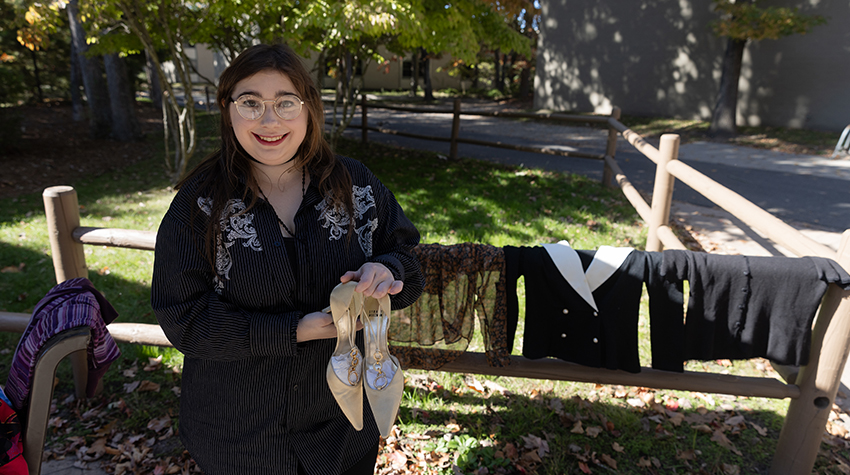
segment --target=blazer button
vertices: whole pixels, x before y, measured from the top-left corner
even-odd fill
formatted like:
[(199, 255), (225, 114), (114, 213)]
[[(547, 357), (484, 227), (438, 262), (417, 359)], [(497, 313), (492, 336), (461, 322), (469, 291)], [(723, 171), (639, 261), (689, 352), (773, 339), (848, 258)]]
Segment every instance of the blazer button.
[(597, 342), (598, 344), (598, 340), (597, 338), (593, 338), (592, 342), (596, 344)]
[(748, 291), (748, 289), (746, 288), (742, 288), (742, 292), (745, 293), (749, 292)]
[(275, 247), (279, 247), (281, 246), (281, 242), (279, 241), (275, 241), (274, 244)]
[(566, 308), (565, 307), (562, 311), (563, 314), (568, 314), (569, 312), (570, 311)]
[(567, 337), (566, 333), (562, 333), (561, 336), (561, 338), (565, 338)]

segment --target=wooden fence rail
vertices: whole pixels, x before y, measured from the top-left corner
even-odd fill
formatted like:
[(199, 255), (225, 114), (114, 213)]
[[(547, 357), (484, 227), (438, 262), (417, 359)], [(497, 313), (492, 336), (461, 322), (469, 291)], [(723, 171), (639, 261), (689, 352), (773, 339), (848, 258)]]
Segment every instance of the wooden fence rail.
[[(674, 373), (644, 368), (637, 374), (582, 366), (554, 359), (530, 360), (517, 356), (511, 357), (511, 365), (500, 368), (489, 367), (483, 354), (467, 353), (443, 367), (442, 371), (560, 380), (567, 380), (774, 398), (791, 398), (770, 474), (809, 474), (815, 462), (822, 434), (840, 383), (840, 379), (850, 347), (850, 293), (831, 284), (818, 311), (812, 336), (809, 364), (801, 368), (792, 385), (770, 378), (745, 377), (697, 372)], [(664, 135), (658, 150), (618, 121), (619, 109), (611, 115), (592, 119), (608, 125), (609, 131), (604, 161), (607, 179), (619, 185), (630, 202), (649, 225), (651, 241), (646, 250), (660, 250), (664, 247), (685, 249), (668, 225), (670, 204), (675, 177), (719, 204), (741, 220), (757, 228), (773, 240), (798, 253), (833, 258), (846, 269), (850, 269), (850, 230), (845, 232), (837, 253), (812, 241), (760, 208), (677, 160), (679, 138), (675, 135)], [(83, 245), (113, 246), (153, 251), (156, 234), (152, 232), (104, 228), (81, 227), (76, 192), (70, 187), (52, 187), (44, 191), (44, 198), (53, 259), (57, 281), (88, 276)], [(657, 165), (656, 178), (651, 207), (631, 184), (613, 158), (619, 134)], [(117, 341), (158, 346), (171, 346), (158, 324), (112, 323), (107, 327)], [(0, 311), (0, 330), (22, 332), (26, 327), (30, 315)], [(461, 108), (456, 104), (453, 113), (453, 131), (450, 140), (455, 145), (461, 141), (457, 133)], [(588, 122), (587, 115), (564, 119)]]

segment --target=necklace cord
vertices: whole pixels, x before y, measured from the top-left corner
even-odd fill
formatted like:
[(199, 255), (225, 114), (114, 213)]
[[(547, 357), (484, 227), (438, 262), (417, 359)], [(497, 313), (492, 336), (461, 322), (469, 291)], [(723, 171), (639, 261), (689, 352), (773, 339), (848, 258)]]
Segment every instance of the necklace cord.
[[(290, 236), (295, 237), (295, 233), (283, 222), (272, 205), (272, 209), (278, 222)], [(302, 186), (302, 193), (301, 197), (303, 201), (305, 194), (305, 182), (306, 178), (305, 167), (302, 167), (302, 178), (301, 182)], [(257, 185), (261, 195), (265, 201), (271, 205), (270, 201), (268, 199), (262, 190), (262, 188)]]

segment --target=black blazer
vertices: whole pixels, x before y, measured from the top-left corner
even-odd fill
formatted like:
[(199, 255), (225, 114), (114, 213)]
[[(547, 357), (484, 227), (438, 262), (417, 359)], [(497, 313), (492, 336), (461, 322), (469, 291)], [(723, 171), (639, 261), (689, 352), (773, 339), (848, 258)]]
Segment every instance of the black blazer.
[[(646, 261), (644, 252), (633, 251), (614, 274), (592, 293), (598, 308), (598, 313), (567, 283), (543, 247), (527, 247), (519, 248), (505, 247), (506, 259), (516, 266), (518, 275), (525, 276), (526, 312), (522, 355), (534, 359), (550, 356), (587, 366), (640, 372), (638, 349), (638, 314)], [(584, 270), (588, 268), (596, 251), (577, 250)]]

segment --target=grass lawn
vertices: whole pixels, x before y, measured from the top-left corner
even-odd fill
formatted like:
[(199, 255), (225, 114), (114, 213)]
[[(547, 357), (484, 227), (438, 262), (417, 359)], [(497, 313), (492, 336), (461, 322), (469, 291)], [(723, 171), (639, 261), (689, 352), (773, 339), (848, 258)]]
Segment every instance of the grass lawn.
[[(733, 474), (767, 473), (788, 401), (626, 387), (409, 370), (396, 432), (385, 441), (376, 473), (478, 474), (654, 473)], [(365, 162), (395, 194), (426, 243), (476, 242), (497, 245), (531, 245), (567, 238), (576, 249), (593, 249), (602, 244), (644, 248), (644, 225), (619, 190), (608, 190), (587, 178), (468, 160), (446, 161), (431, 153), (343, 141), (339, 151)], [(192, 467), (177, 438), (182, 356), (174, 350), (121, 344), (123, 355), (104, 377), (104, 393), (87, 401), (73, 401), (69, 368), (60, 370), (49, 444), (49, 455), (102, 462), (116, 473), (179, 473)], [(0, 309), (27, 313), (55, 283), (41, 196), (27, 195), (0, 202)], [(78, 190), (83, 226), (93, 226), (155, 230), (173, 195), (161, 166), (161, 136), (147, 141), (156, 153), (153, 159), (73, 185)], [(121, 313), (118, 321), (155, 323), (149, 304), (152, 252), (86, 246), (89, 277)], [(767, 361), (759, 360), (690, 362), (687, 369), (764, 376), (774, 375)], [(815, 469), (820, 473), (843, 473), (850, 455), (842, 438), (826, 438)], [(202, 116), (199, 158), (216, 145), (214, 118)], [(7, 368), (19, 335), (0, 333), (0, 364)], [(641, 356), (645, 366), (649, 365), (647, 306), (644, 300), (640, 326), (642, 335)], [(521, 353), (521, 326), (513, 353)], [(521, 322), (524, 301), (520, 286)]]

